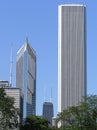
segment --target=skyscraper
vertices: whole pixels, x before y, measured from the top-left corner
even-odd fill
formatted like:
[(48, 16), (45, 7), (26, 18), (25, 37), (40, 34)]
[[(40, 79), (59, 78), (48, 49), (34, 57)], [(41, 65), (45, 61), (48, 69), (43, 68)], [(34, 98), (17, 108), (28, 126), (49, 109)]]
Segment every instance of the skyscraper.
[(32, 114), (36, 114), (36, 54), (32, 47), (29, 45), (28, 40), (27, 40), (25, 44), (19, 49), (17, 53), (16, 70), (16, 87), (20, 88), (21, 92), (21, 96), (22, 106), (21, 115), (23, 112), (23, 119), (28, 115)]
[(68, 107), (77, 105), (81, 101), (82, 97), (86, 95), (86, 42), (85, 31), (86, 33), (85, 26), (85, 7), (84, 5), (74, 4), (66, 4), (64, 5), (60, 5), (59, 7), (58, 14), (59, 12), (58, 21), (58, 112), (60, 112), (68, 108)]
[(52, 121), (53, 113), (53, 106), (52, 102), (44, 102), (43, 105), (43, 118), (47, 119), (50, 123), (50, 125), (52, 125)]

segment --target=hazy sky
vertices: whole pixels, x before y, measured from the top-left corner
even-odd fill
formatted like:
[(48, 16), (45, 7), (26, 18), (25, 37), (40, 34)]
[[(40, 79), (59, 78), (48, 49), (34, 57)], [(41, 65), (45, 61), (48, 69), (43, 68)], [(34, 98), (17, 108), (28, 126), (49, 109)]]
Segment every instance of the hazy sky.
[(40, 115), (42, 114), (42, 107), (44, 99), (44, 86), (46, 89), (46, 101), (50, 101), (50, 90), (52, 86), (53, 100), (55, 117), (57, 113), (57, 88), (58, 84), (57, 77), (58, 72), (57, 69), (58, 65), (57, 64), (58, 60), (57, 55), (58, 57), (57, 51), (58, 53), (58, 5), (68, 3), (78, 3), (85, 4), (86, 6), (86, 13), (87, 45), (87, 93), (90, 94), (97, 94), (97, 0), (0, 0), (0, 80), (8, 80), (9, 82), (10, 54), (11, 44), (13, 44), (13, 76), (12, 80), (13, 82), (13, 86), (15, 86), (16, 78), (15, 80), (16, 72), (16, 53), (19, 48), (24, 44), (26, 37), (27, 36), (28, 36), (28, 40), (31, 45), (36, 52), (37, 56), (37, 114)]

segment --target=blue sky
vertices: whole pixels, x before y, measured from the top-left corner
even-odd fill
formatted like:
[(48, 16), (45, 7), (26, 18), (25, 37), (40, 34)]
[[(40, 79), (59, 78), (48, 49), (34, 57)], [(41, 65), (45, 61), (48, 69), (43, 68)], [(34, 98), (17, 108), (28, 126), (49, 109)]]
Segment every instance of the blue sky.
[(16, 53), (19, 48), (24, 44), (26, 37), (27, 36), (28, 36), (29, 42), (36, 52), (37, 56), (37, 114), (40, 115), (42, 114), (42, 106), (44, 99), (44, 86), (46, 89), (46, 100), (49, 101), (50, 99), (50, 90), (52, 86), (52, 94), (53, 92), (52, 100), (54, 104), (54, 114), (56, 117), (57, 111), (57, 88), (58, 84), (57, 77), (58, 72), (57, 69), (58, 65), (57, 64), (58, 60), (57, 56), (58, 56), (57, 52), (58, 48), (58, 5), (68, 3), (78, 3), (85, 4), (86, 6), (86, 18), (87, 40), (87, 93), (90, 94), (97, 94), (97, 12), (97, 1), (95, 0), (40, 0), (7, 0), (0, 0), (0, 80), (8, 80), (9, 82), (10, 54), (11, 44), (13, 44), (13, 86), (15, 86), (16, 78), (15, 80), (16, 66)]

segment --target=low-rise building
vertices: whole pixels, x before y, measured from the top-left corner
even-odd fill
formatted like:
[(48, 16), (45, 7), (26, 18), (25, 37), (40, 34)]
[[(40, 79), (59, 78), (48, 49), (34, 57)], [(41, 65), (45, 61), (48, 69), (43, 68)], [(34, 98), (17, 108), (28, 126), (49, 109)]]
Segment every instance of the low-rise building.
[(4, 88), (9, 87), (9, 82), (4, 80), (0, 80), (0, 87)]
[[(18, 109), (20, 112), (20, 104), (21, 106), (20, 101), (20, 89), (18, 88), (12, 87), (14, 88), (7, 87), (5, 88), (4, 88), (7, 95), (7, 96), (12, 97), (14, 98), (15, 104), (14, 102), (14, 107)], [(18, 121), (20, 124), (21, 120), (20, 116), (18, 116), (18, 117)]]

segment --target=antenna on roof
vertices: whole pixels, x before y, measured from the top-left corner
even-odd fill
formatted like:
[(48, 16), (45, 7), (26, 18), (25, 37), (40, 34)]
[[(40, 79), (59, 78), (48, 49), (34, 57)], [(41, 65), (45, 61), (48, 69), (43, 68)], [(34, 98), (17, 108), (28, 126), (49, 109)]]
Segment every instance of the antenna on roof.
[(13, 55), (12, 50), (12, 45), (11, 45), (10, 58), (10, 87), (12, 87), (12, 63), (13, 63), (12, 59)]
[(44, 89), (44, 103), (46, 101), (45, 94), (45, 86)]
[(51, 93), (50, 102), (52, 102), (52, 86), (51, 89)]
[(46, 102), (46, 87), (44, 87), (44, 102)]

